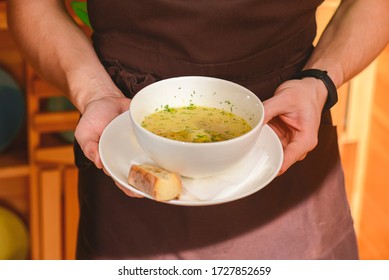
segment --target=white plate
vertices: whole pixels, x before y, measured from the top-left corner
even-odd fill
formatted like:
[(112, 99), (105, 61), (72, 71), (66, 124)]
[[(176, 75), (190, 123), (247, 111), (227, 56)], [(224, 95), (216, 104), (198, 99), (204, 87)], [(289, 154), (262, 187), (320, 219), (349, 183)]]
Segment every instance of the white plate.
[[(277, 136), (269, 126), (265, 125), (262, 130), (254, 149), (249, 154), (244, 161), (222, 175), (207, 178), (197, 179), (182, 178), (184, 190), (182, 195), (179, 199), (168, 201), (166, 203), (185, 206), (201, 206), (225, 203), (239, 199), (250, 195), (258, 191), (270, 183), (276, 176), (281, 166), (283, 159), (283, 153), (282, 146)], [(139, 145), (132, 131), (132, 127), (128, 111), (115, 118), (106, 128), (100, 138), (99, 150), (101, 159), (106, 171), (110, 174), (113, 179), (134, 192), (150, 199), (154, 199), (153, 198), (128, 184), (127, 179), (128, 174), (131, 164), (136, 163), (152, 163), (152, 160), (145, 155), (142, 149)]]

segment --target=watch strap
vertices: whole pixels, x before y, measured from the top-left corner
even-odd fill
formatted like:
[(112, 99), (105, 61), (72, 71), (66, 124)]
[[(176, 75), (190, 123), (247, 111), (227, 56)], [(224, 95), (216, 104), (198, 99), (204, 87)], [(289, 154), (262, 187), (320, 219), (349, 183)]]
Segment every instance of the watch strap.
[(323, 82), (326, 87), (328, 92), (327, 99), (323, 108), (323, 112), (328, 110), (336, 104), (338, 100), (338, 96), (336, 87), (332, 80), (329, 76), (327, 72), (327, 71), (316, 69), (306, 69), (296, 74), (293, 78), (296, 79), (303, 79), (301, 78), (311, 77), (319, 79)]

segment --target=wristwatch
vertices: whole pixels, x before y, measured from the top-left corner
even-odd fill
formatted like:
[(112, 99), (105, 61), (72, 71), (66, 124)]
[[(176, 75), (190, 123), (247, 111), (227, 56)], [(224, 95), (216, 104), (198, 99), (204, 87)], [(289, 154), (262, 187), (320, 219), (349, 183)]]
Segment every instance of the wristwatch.
[(323, 108), (323, 112), (328, 110), (336, 104), (338, 100), (338, 96), (336, 87), (330, 77), (328, 76), (327, 71), (325, 71), (317, 69), (308, 69), (300, 72), (296, 74), (293, 78), (294, 79), (300, 79), (308, 77), (311, 77), (319, 79), (323, 82), (327, 89), (328, 93), (327, 99), (325, 104)]

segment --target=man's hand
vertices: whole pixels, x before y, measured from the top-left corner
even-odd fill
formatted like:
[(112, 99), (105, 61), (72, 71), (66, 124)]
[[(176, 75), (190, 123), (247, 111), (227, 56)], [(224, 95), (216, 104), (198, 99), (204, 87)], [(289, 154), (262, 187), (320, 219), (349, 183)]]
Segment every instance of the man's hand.
[(285, 82), (278, 87), (273, 97), (264, 101), (265, 113), (265, 122), (273, 129), (280, 139), (284, 150), (284, 160), (280, 170), (279, 175), (283, 174), (291, 165), (300, 160), (304, 159), (308, 152), (315, 148), (317, 144), (318, 131), (320, 123), (322, 110), (327, 97), (327, 90), (322, 82), (314, 78), (305, 78), (301, 80), (290, 80)]
[[(98, 149), (99, 141), (102, 133), (106, 126), (116, 117), (129, 109), (130, 99), (124, 97), (118, 97), (108, 96), (102, 98), (90, 101), (85, 108), (84, 112), (75, 131), (75, 137), (80, 145), (86, 157), (94, 163), (96, 167), (103, 170), (108, 176), (108, 173), (103, 168)], [(120, 189), (129, 196), (134, 197), (141, 197), (122, 186), (117, 182), (115, 182)]]

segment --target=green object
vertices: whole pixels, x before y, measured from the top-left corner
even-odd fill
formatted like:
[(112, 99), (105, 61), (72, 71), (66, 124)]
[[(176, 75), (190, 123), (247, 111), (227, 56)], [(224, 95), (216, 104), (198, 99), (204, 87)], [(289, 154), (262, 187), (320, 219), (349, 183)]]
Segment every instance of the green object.
[(71, 6), (75, 13), (80, 19), (84, 24), (91, 28), (92, 28), (90, 23), (87, 8), (87, 3), (85, 2), (73, 1), (72, 3), (71, 1)]
[(22, 260), (27, 259), (28, 253), (29, 240), (28, 236), (28, 232), (24, 223), (16, 214), (9, 210), (3, 207), (0, 207), (0, 260)]

